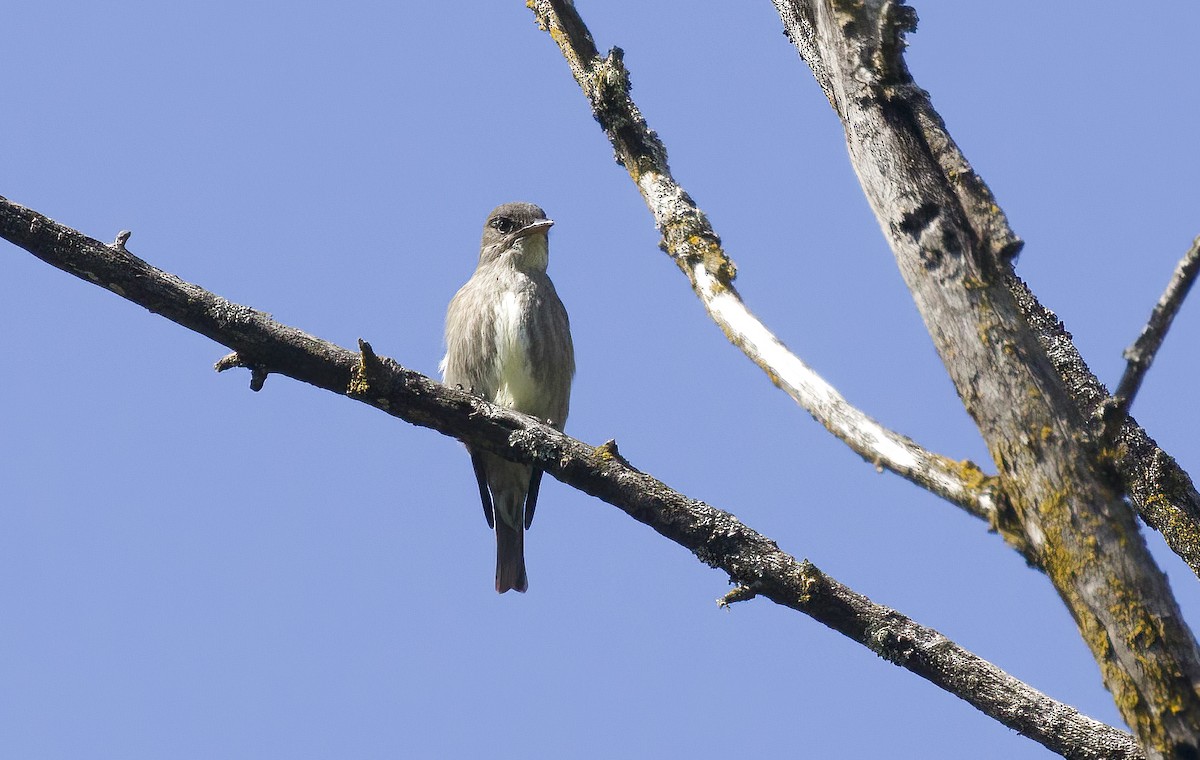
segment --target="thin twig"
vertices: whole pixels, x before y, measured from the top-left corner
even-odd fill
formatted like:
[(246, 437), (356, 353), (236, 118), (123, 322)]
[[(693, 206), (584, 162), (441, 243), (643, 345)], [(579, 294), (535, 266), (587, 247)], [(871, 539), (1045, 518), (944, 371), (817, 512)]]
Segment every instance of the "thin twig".
[(1114, 404), (1111, 410), (1105, 410), (1106, 423), (1104, 441), (1111, 441), (1127, 416), (1138, 391), (1177, 313), (1188, 293), (1200, 269), (1200, 237), (1197, 237), (1179, 262), (1165, 290), (1155, 306), (1147, 323), (1136, 340), (1123, 352), (1128, 364), (1113, 395)]
[(750, 601), (755, 598), (758, 594), (756, 590), (748, 586), (743, 585), (739, 585), (716, 600), (718, 607), (729, 610), (734, 603)]
[(233, 352), (219, 359), (214, 365), (214, 369), (218, 372), (223, 372), (235, 368), (248, 368), (251, 372), (250, 389), (256, 392), (261, 391), (265, 384), (266, 379), (269, 373), (267, 368), (263, 364), (247, 360), (237, 352)]
[(602, 58), (582, 20), (571, 3), (554, 0), (531, 0), (529, 4), (541, 25), (557, 43), (598, 120), (611, 141), (618, 162), (626, 168), (644, 198), (663, 237), (662, 246), (688, 278), (712, 319), (732, 342), (768, 375), (772, 382), (859, 455), (879, 468), (890, 470), (957, 505), (995, 527), (1000, 527), (997, 482), (971, 461), (957, 461), (925, 449), (910, 438), (887, 428), (854, 406), (792, 352), (748, 309), (733, 284), (736, 270), (706, 216), (671, 175), (664, 143), (649, 127), (629, 94), (630, 80), (618, 47)]
[(789, 608), (796, 609), (971, 704), (1003, 724), (1070, 758), (1143, 758), (1131, 735), (1087, 717), (1042, 693), (930, 629), (845, 587), (806, 561), (799, 561), (728, 513), (682, 495), (615, 455), (615, 444), (592, 447), (527, 416), (489, 404), (468, 393), (447, 387), (374, 354), (364, 341), (356, 353), (277, 322), (261, 311), (238, 305), (154, 267), (125, 250), (109, 246), (0, 197), (0, 236), (56, 267), (101, 286), (263, 364), (275, 372), (360, 401), (410, 423), (429, 428), (516, 461), (535, 463), (564, 483), (610, 503), (696, 555), (704, 563), (726, 571), (734, 582)]

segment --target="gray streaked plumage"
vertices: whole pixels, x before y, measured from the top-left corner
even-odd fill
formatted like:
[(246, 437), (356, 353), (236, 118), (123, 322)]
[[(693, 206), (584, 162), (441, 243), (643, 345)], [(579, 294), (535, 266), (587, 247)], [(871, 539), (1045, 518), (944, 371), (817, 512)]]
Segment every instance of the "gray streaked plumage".
[[(446, 319), (446, 355), (441, 365), (445, 382), (472, 392), (492, 402), (543, 419), (561, 431), (568, 413), (570, 388), (575, 369), (568, 316), (546, 272), (548, 261), (548, 229), (553, 223), (538, 206), (526, 203), (507, 203), (492, 210), (484, 227), (476, 272), (451, 300)], [(495, 530), (497, 545), (496, 590), (501, 593), (513, 589), (524, 592), (527, 588), (523, 546), (524, 532), (533, 519), (542, 471), (469, 448), (487, 523)]]

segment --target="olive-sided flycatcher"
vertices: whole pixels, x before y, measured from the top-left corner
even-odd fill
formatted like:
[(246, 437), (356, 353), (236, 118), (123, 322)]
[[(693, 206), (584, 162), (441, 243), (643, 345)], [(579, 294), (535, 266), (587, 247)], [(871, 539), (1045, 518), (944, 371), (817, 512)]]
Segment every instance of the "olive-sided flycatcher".
[[(474, 274), (452, 299), (447, 313), (445, 336), (447, 352), (441, 366), (446, 385), (457, 385), (493, 403), (537, 417), (561, 430), (568, 414), (570, 389), (575, 368), (568, 316), (547, 273), (549, 220), (542, 209), (529, 203), (508, 203), (493, 209), (484, 226), (478, 263)], [(487, 523), (495, 530), (497, 549), (495, 589), (501, 593), (514, 589), (523, 593), (528, 588), (524, 555), (524, 530), (530, 526), (536, 504), (542, 472), (526, 464), (513, 463), (495, 455), (468, 447)]]

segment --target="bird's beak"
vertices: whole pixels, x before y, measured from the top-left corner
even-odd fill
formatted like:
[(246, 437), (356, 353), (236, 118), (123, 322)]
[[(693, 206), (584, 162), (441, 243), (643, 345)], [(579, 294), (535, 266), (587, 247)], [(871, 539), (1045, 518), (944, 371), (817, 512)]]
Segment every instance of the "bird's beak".
[(545, 234), (554, 223), (554, 221), (549, 219), (545, 219), (536, 221), (521, 229), (516, 232), (515, 238), (521, 238), (538, 233)]

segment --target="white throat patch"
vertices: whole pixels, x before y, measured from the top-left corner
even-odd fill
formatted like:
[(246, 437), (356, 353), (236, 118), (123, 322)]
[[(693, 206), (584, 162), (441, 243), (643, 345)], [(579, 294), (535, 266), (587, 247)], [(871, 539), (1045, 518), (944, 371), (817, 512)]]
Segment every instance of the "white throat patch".
[(518, 266), (524, 269), (545, 272), (548, 266), (548, 240), (546, 234), (536, 233), (517, 239), (513, 244), (508, 255), (512, 256), (519, 262)]

